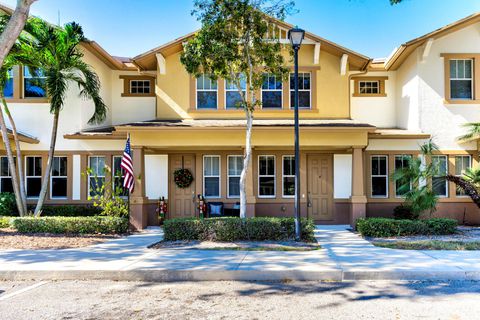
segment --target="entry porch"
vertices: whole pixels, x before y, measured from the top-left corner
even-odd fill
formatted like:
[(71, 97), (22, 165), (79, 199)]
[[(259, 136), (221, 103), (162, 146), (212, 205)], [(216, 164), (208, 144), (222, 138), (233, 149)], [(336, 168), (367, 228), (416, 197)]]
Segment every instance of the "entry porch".
[[(189, 217), (199, 216), (198, 195), (205, 197), (206, 201), (221, 204), (226, 210), (235, 207), (239, 201), (239, 178), (243, 163), (245, 129), (240, 123), (231, 127), (212, 122), (209, 126), (198, 127), (200, 120), (194, 120), (190, 126), (185, 126), (185, 122), (175, 123), (150, 122), (149, 126), (133, 124), (116, 128), (130, 133), (133, 153), (136, 188), (130, 199), (132, 225), (139, 229), (158, 224), (158, 214), (156, 210), (159, 197), (165, 197), (168, 204), (166, 218)], [(352, 122), (310, 122), (301, 124), (300, 137), (301, 152), (300, 159), (300, 172), (301, 214), (321, 224), (351, 224), (359, 217), (365, 216), (366, 208), (364, 169), (364, 149), (367, 145), (368, 135), (374, 128), (370, 126)], [(282, 120), (283, 125), (255, 123), (252, 136), (253, 151), (246, 182), (247, 204), (247, 216), (294, 216), (294, 186), (293, 125)], [(187, 186), (180, 186), (175, 182), (174, 173), (178, 169), (188, 169), (194, 180)]]

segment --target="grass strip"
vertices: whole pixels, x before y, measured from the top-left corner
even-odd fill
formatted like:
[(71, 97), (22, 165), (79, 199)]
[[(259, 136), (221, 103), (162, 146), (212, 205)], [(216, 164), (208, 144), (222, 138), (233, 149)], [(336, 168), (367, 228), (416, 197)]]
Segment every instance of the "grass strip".
[(376, 246), (386, 248), (394, 249), (413, 250), (457, 250), (461, 251), (466, 250), (480, 250), (480, 241), (474, 241), (470, 242), (462, 241), (450, 241), (428, 240), (424, 240), (422, 241), (399, 241), (385, 242), (379, 241), (371, 242)]

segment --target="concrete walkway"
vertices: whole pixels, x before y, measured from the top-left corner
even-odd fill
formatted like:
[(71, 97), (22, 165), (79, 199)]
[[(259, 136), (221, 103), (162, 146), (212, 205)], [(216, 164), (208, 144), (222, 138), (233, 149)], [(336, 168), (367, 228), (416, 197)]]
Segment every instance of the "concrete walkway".
[(33, 279), (37, 280), (58, 279), (152, 280), (157, 281), (198, 280), (330, 280), (334, 281), (364, 279), (445, 279), (456, 280), (473, 279), (480, 280), (480, 251), (419, 251), (397, 250), (375, 247), (357, 235), (347, 230), (348, 226), (318, 226), (315, 231), (315, 236), (324, 249), (304, 252), (187, 250), (177, 249), (148, 249), (147, 246), (163, 239), (163, 231), (159, 228), (152, 228), (138, 234), (79, 249), (51, 250), (8, 250), (0, 252), (0, 279), (8, 280)]

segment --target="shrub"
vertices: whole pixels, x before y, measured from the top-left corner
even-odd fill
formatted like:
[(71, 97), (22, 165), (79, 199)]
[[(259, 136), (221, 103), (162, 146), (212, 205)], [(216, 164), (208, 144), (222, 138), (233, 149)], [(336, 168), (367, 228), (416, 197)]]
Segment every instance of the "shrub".
[(415, 220), (419, 218), (419, 214), (418, 213), (414, 213), (411, 207), (407, 205), (402, 204), (394, 208), (393, 212), (394, 218), (400, 220), (404, 219)]
[[(234, 241), (245, 240), (253, 240), (257, 241), (268, 240), (291, 240), (295, 238), (295, 222), (294, 218), (271, 218), (263, 217), (242, 219), (237, 217), (227, 217), (223, 218), (216, 218), (202, 219), (192, 218), (170, 219), (165, 221), (164, 226), (165, 241), (186, 240)], [(301, 238), (305, 241), (314, 241), (314, 222), (310, 219), (301, 219)]]
[(43, 233), (66, 234), (113, 234), (126, 233), (128, 229), (128, 218), (95, 216), (93, 217), (41, 217), (37, 218), (33, 217), (23, 217), (11, 219), (11, 226), (21, 233)]
[(10, 227), (10, 219), (12, 218), (8, 217), (2, 217), (4, 216), (0, 217), (0, 228), (6, 228)]
[(13, 193), (3, 192), (5, 193), (0, 193), (0, 216), (7, 216), (18, 215), (15, 196)]
[(423, 220), (399, 220), (384, 218), (368, 218), (366, 219), (358, 219), (356, 223), (356, 228), (363, 236), (374, 237), (390, 237), (399, 236), (422, 235), (433, 235), (452, 234), (456, 232), (457, 221), (452, 219), (440, 218), (435, 218)]
[(43, 206), (41, 216), (47, 217), (48, 216), (76, 217), (89, 216), (93, 216), (101, 214), (101, 209), (97, 207), (90, 205), (83, 206), (75, 205), (54, 205), (56, 206), (50, 205), (52, 206)]

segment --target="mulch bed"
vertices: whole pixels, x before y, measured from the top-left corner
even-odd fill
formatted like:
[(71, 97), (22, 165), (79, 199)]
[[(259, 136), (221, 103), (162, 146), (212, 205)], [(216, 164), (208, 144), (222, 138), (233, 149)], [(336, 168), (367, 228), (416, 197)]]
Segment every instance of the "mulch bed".
[(37, 234), (28, 234), (20, 233), (13, 229), (0, 229), (0, 249), (61, 249), (85, 247), (91, 245), (107, 241), (107, 240), (121, 237), (121, 235), (104, 235), (100, 234), (90, 235), (76, 235), (54, 234), (43, 233)]
[(228, 250), (251, 251), (306, 251), (317, 250), (321, 248), (319, 244), (315, 242), (305, 243), (307, 242), (285, 241), (247, 241), (225, 242), (201, 241), (195, 241), (161, 241), (149, 247), (155, 249), (169, 249), (192, 250)]

